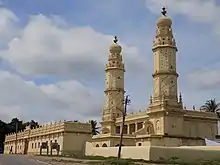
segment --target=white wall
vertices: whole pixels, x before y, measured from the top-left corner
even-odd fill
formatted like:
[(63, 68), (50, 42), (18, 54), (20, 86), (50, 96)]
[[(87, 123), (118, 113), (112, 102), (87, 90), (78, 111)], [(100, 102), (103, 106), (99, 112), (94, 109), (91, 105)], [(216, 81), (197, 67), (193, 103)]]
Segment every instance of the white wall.
[[(176, 157), (182, 160), (195, 161), (195, 160), (204, 159), (210, 160), (215, 159), (219, 159), (220, 157), (220, 146), (196, 146), (176, 147), (169, 147), (149, 146), (126, 146), (122, 147), (122, 152), (121, 157), (124, 158), (140, 159), (149, 160), (154, 160), (154, 161), (158, 160), (162, 158), (165, 159), (169, 159), (175, 157)], [(86, 148), (85, 155), (96, 156), (102, 156), (107, 157), (112, 156), (116, 157), (118, 152), (118, 147), (93, 147), (91, 143), (87, 142), (86, 144)]]

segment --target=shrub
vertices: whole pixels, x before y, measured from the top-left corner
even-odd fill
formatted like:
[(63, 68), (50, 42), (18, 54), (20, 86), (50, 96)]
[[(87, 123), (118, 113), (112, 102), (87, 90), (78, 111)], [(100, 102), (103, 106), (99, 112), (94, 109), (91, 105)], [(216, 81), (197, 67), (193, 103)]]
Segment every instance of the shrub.
[(109, 159), (104, 161), (100, 164), (103, 165), (135, 165), (131, 160), (127, 160), (119, 159), (121, 160), (113, 159)]

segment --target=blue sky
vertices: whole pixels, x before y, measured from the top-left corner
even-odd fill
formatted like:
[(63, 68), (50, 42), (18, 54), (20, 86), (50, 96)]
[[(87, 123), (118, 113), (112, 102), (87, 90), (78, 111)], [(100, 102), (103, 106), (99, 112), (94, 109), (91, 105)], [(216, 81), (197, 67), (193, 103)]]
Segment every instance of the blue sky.
[(10, 0), (2, 0), (2, 6), (0, 14), (0, 36), (1, 40), (0, 45), (5, 45), (0, 50), (2, 59), (1, 66), (2, 84), (0, 84), (5, 92), (0, 93), (0, 106), (6, 110), (0, 113), (7, 120), (14, 116), (18, 116), (26, 120), (32, 118), (44, 122), (52, 120), (78, 118), (83, 120), (91, 118), (99, 118), (104, 98), (104, 65), (107, 61), (108, 49), (113, 36), (117, 35), (123, 48), (126, 70), (126, 92), (131, 95), (132, 103), (129, 111), (136, 111), (140, 108), (146, 110), (153, 87), (151, 75), (153, 71), (152, 44), (155, 34), (156, 21), (160, 15), (161, 6), (166, 6), (170, 17), (173, 21), (173, 30), (179, 51), (177, 55), (177, 65), (179, 76), (179, 91), (183, 93), (184, 103), (190, 110), (194, 104), (198, 108), (208, 99), (215, 98), (220, 101), (220, 75), (220, 58), (218, 49), (220, 44), (220, 24), (217, 20), (220, 13), (220, 4), (218, 0), (205, 1), (201, 0), (189, 1), (157, 0), (113, 0), (109, 1), (91, 0)]

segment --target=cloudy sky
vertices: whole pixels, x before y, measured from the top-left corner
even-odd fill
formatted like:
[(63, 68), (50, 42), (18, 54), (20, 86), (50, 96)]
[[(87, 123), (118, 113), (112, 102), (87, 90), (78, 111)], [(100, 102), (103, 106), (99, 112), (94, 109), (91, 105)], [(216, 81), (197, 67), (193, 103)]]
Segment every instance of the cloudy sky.
[(107, 61), (108, 48), (112, 41), (113, 36), (117, 35), (122, 46), (126, 70), (126, 78), (125, 82), (127, 94), (131, 95), (131, 104), (128, 111), (137, 111), (141, 109), (146, 109), (153, 87), (152, 75), (153, 69), (152, 42), (155, 35), (156, 21), (160, 14), (161, 6), (167, 6), (168, 14), (173, 20), (173, 29), (179, 50), (177, 60), (177, 65), (179, 76), (179, 90), (183, 95), (184, 105), (190, 110), (194, 104), (198, 109), (206, 100), (215, 98), (220, 102), (220, 23), (219, 19), (220, 11), (220, 0), (214, 0), (110, 0), (13, 0), (2, 0), (0, 11), (0, 119), (7, 121), (14, 117), (18, 117), (23, 120), (33, 119), (42, 122), (46, 122), (63, 119), (70, 120), (77, 120), (100, 119), (104, 96), (104, 66)]

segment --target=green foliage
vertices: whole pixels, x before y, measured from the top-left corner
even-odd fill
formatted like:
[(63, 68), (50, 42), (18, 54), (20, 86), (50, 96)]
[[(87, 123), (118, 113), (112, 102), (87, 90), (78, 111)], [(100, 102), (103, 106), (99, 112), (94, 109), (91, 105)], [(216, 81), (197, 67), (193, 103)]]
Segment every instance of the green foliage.
[(123, 159), (119, 160), (107, 160), (101, 163), (100, 165), (135, 165), (134, 162), (128, 160), (124, 160)]
[(177, 157), (171, 157), (171, 158), (167, 160), (161, 157), (160, 157), (158, 161), (151, 162), (151, 163), (166, 164), (184, 165), (220, 165), (220, 160), (196, 160), (194, 161), (182, 160)]
[[(111, 157), (93, 156), (84, 156), (80, 154), (76, 154), (73, 156), (66, 156), (64, 157), (75, 158), (72, 160), (67, 160), (60, 158), (62, 159), (55, 160), (57, 159), (52, 159), (52, 160), (61, 162), (70, 163), (79, 163), (83, 164), (100, 165), (142, 165), (159, 164), (163, 165), (167, 164), (172, 165), (220, 165), (220, 159), (218, 160), (194, 160), (196, 161), (181, 160), (180, 158), (176, 157), (171, 157), (170, 159), (166, 159), (162, 157), (158, 157), (160, 158), (156, 161), (150, 161), (139, 159), (123, 159), (117, 160), (117, 158), (115, 157)], [(53, 156), (56, 157), (58, 156)]]
[(4, 140), (5, 142), (5, 135), (7, 134), (16, 132), (16, 125), (18, 126), (17, 129), (18, 131), (22, 131), (26, 128), (25, 127), (30, 125), (31, 129), (38, 127), (39, 127), (38, 122), (36, 122), (33, 120), (32, 120), (29, 122), (23, 123), (23, 121), (22, 121), (17, 118), (14, 118), (10, 121), (12, 122), (6, 123), (0, 120), (0, 148), (4, 148), (2, 147)]
[(220, 119), (220, 103), (217, 103), (215, 99), (210, 99), (212, 100), (207, 100), (205, 104), (202, 106), (201, 106), (200, 110), (208, 112), (212, 112), (217, 114)]
[[(75, 158), (76, 159), (91, 160), (105, 160), (108, 158), (101, 156), (85, 156), (84, 154), (80, 153), (74, 153), (71, 157)], [(110, 158), (112, 158), (111, 156)]]

